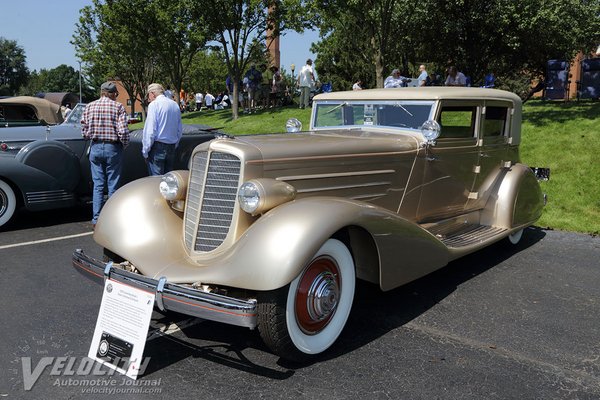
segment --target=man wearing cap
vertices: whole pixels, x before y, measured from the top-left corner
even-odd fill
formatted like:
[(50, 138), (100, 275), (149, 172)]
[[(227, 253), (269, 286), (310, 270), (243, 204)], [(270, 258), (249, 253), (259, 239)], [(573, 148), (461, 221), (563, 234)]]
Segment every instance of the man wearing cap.
[(298, 74), (297, 83), (300, 89), (300, 101), (299, 108), (309, 107), (310, 99), (310, 92), (316, 81), (312, 64), (312, 60), (309, 58)]
[[(148, 88), (148, 99), (150, 103), (148, 107), (148, 112), (143, 131), (142, 146), (142, 155), (147, 162), (149, 175), (162, 175), (174, 169), (175, 155), (175, 151), (180, 139), (182, 135), (182, 128), (181, 111), (175, 102), (165, 97), (163, 86), (157, 83), (151, 83)], [(208, 101), (208, 93), (206, 99)]]
[(123, 148), (128, 145), (130, 138), (127, 113), (123, 105), (116, 101), (118, 94), (116, 86), (113, 82), (106, 82), (101, 85), (101, 97), (87, 105), (82, 115), (81, 122), (82, 137), (91, 141), (89, 155), (93, 185), (93, 217), (91, 223), (94, 228), (104, 203), (105, 186), (109, 197), (117, 190), (121, 176)]

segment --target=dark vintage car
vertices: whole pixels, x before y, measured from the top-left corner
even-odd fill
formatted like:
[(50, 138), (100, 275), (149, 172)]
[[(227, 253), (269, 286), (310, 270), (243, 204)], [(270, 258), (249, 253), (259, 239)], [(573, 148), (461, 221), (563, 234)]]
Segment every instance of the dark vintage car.
[[(73, 255), (73, 267), (93, 279), (119, 281), (155, 293), (157, 307), (216, 321), (257, 329), (265, 342), (279, 356), (300, 361), (326, 351), (342, 332), (353, 304), (356, 278), (376, 284), (386, 292), (441, 268), (449, 262), (502, 240), (516, 244), (525, 229), (539, 219), (546, 201), (534, 172), (520, 161), (521, 121), (521, 99), (512, 93), (493, 89), (433, 87), (366, 90), (315, 95), (309, 130), (286, 134), (222, 137), (198, 146), (192, 154), (189, 171), (174, 171), (163, 176), (137, 180), (119, 189), (102, 210), (93, 239), (112, 254), (114, 263), (103, 263), (78, 250)], [(289, 121), (290, 131), (299, 130), (298, 121)]]
[[(23, 207), (31, 211), (36, 211), (73, 206), (91, 199), (92, 185), (88, 155), (90, 142), (82, 138), (80, 120), (85, 104), (78, 104), (69, 114), (64, 122), (58, 125), (18, 127), (0, 129), (0, 227), (9, 222), (19, 207)], [(146, 165), (141, 153), (142, 130), (131, 131), (131, 141), (124, 151), (125, 162), (122, 177), (123, 184), (147, 175)], [(176, 167), (186, 169), (192, 150), (199, 144), (214, 138), (208, 126), (184, 125), (184, 134), (178, 147)]]
[(0, 99), (0, 127), (10, 127), (40, 125), (55, 125), (63, 122), (63, 117), (60, 107), (56, 104), (45, 99), (29, 96), (19, 96), (17, 97), (9, 97)]

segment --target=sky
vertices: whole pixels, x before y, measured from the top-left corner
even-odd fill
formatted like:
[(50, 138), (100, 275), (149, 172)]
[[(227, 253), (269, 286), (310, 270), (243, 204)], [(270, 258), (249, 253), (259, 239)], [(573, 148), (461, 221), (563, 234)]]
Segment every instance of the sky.
[[(65, 0), (58, 2), (46, 0), (1, 0), (2, 21), (0, 25), (0, 37), (15, 41), (24, 49), (29, 70), (51, 69), (63, 64), (71, 66), (77, 70), (79, 66), (73, 45), (69, 44), (79, 17), (79, 10), (85, 6), (93, 4), (91, 0)], [(305, 63), (307, 58), (315, 59), (315, 55), (310, 52), (311, 43), (318, 41), (318, 33), (314, 31), (308, 31), (303, 34), (299, 34), (295, 32), (287, 32), (280, 38), (281, 67), (290, 73), (290, 64), (295, 64), (297, 72)], [(317, 72), (319, 65), (315, 65)]]

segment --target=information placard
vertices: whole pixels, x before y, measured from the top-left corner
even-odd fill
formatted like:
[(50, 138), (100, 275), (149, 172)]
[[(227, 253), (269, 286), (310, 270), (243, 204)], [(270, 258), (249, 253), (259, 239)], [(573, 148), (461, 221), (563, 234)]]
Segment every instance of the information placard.
[(142, 359), (155, 299), (155, 294), (109, 279), (105, 281), (102, 301), (88, 357), (93, 359), (130, 377), (136, 379), (142, 363)]

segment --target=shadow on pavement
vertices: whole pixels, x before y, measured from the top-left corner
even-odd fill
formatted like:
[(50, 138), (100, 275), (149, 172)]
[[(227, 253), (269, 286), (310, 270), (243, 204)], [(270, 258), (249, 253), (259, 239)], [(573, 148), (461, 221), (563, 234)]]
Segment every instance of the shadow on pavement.
[[(278, 380), (286, 379), (292, 376), (296, 370), (318, 362), (336, 358), (366, 345), (389, 332), (413, 320), (450, 295), (458, 286), (483, 273), (543, 239), (546, 234), (541, 228), (531, 227), (526, 230), (519, 245), (510, 245), (507, 240), (500, 242), (450, 263), (445, 267), (422, 278), (389, 292), (382, 292), (377, 285), (358, 281), (353, 308), (345, 328), (335, 344), (330, 349), (307, 364), (297, 364), (280, 358), (276, 363), (287, 371), (283, 371), (260, 365), (243, 353), (248, 349), (270, 352), (259, 337), (257, 330), (251, 331), (247, 329), (208, 321), (183, 329), (186, 339), (175, 338), (171, 335), (154, 340), (147, 345), (145, 355), (153, 358), (145, 374), (152, 373), (191, 356), (203, 359), (250, 373)], [(210, 344), (198, 346), (190, 342), (198, 340), (211, 342)]]

